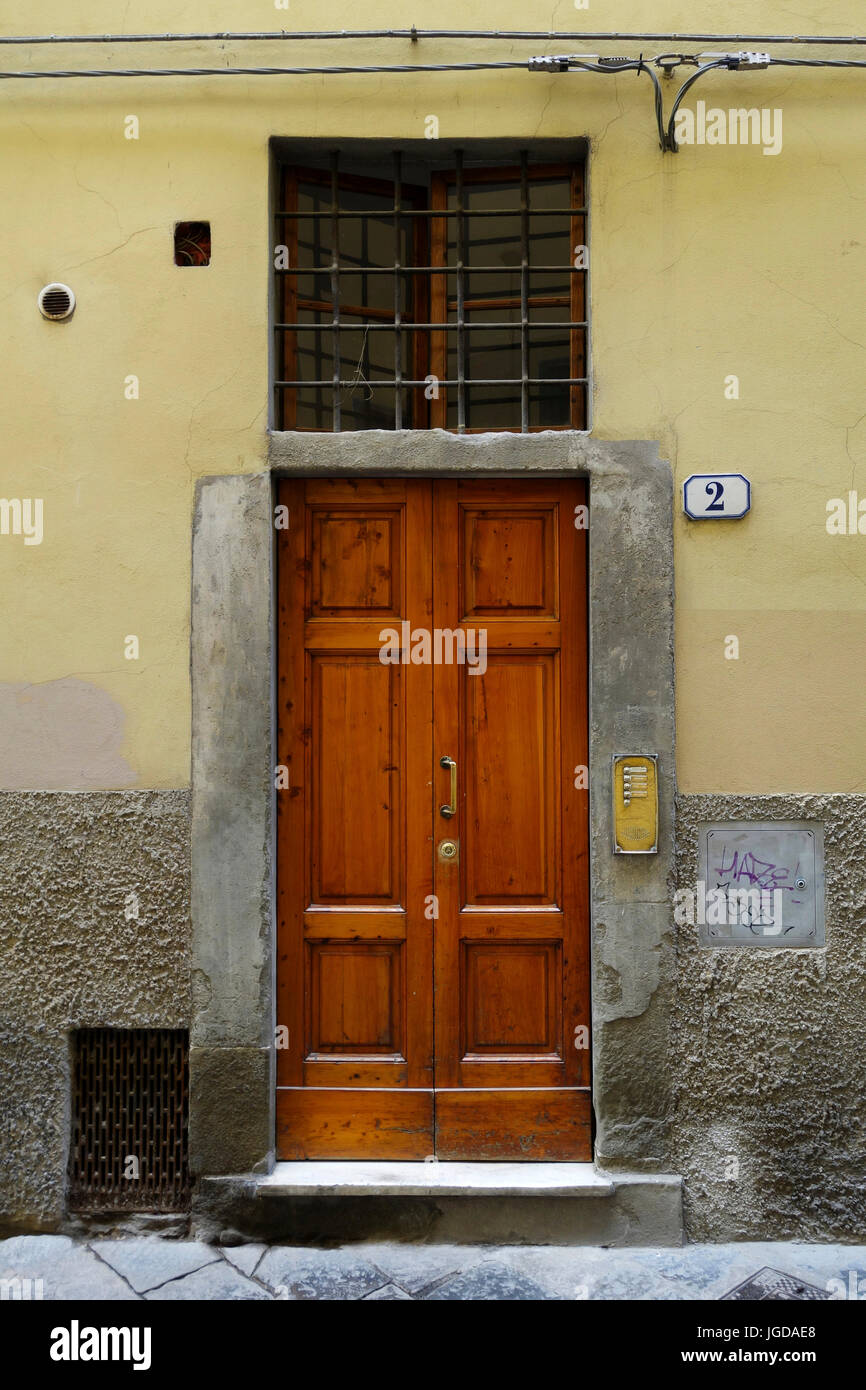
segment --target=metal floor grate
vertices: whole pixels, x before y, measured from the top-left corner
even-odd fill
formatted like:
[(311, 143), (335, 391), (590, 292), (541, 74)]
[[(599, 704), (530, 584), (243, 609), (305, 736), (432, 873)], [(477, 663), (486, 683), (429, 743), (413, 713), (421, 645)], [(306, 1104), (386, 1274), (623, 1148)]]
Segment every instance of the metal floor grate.
[(178, 1211), (189, 1207), (190, 1185), (187, 1155), (188, 1107), (188, 1034), (184, 1029), (84, 1029), (75, 1034), (74, 1049), (71, 1140), (69, 1174), (69, 1205), (71, 1210), (101, 1210)]

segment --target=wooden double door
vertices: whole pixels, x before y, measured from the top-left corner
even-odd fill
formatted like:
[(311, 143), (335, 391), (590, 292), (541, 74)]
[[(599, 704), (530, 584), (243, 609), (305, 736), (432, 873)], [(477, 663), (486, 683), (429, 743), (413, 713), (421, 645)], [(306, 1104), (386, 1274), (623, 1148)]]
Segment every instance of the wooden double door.
[(388, 479), (296, 479), (280, 484), (278, 522), (279, 626), (277, 1150), (280, 1158), (585, 1160), (591, 1157), (587, 752), (586, 531), (579, 525), (586, 487), (581, 481)]

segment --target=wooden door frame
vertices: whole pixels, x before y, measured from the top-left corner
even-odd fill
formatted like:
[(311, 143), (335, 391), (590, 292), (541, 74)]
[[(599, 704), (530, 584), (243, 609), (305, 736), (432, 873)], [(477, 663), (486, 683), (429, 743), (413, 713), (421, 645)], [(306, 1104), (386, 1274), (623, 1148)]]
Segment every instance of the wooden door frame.
[[(669, 1041), (673, 1007), (671, 910), (668, 885), (674, 855), (673, 479), (654, 442), (601, 441), (575, 432), (467, 437), (408, 431), (395, 434), (271, 435), (269, 470), (201, 479), (197, 486), (192, 559), (192, 965), (195, 984), (191, 1038), (190, 1153), (197, 1176), (269, 1171), (274, 1162), (275, 1036), (274, 944), (275, 702), (274, 479), (279, 476), (580, 476), (589, 480), (590, 808), (593, 993), (593, 1098), (596, 1117), (595, 1161), (602, 1166), (666, 1172), (672, 1077)], [(610, 766), (614, 752), (657, 752), (661, 764), (659, 854), (635, 859), (611, 853)]]

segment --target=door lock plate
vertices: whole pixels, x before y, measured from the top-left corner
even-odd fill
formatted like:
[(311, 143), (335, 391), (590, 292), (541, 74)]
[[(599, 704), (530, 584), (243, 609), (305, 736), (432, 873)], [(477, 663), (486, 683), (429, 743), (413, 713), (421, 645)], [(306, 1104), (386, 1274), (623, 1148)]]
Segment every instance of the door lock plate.
[(459, 851), (459, 841), (449, 839), (445, 839), (439, 842), (438, 849), (438, 857), (445, 862), (453, 862), (458, 859)]

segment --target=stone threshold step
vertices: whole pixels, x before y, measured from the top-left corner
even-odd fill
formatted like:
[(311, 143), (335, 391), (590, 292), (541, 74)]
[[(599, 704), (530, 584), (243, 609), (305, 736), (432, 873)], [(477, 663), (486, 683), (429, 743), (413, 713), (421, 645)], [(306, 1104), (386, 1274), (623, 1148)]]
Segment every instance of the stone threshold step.
[(528, 1163), (510, 1162), (283, 1161), (277, 1162), (271, 1174), (255, 1177), (255, 1197), (397, 1196), (510, 1197), (613, 1197), (615, 1183), (589, 1163), (575, 1162)]

